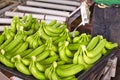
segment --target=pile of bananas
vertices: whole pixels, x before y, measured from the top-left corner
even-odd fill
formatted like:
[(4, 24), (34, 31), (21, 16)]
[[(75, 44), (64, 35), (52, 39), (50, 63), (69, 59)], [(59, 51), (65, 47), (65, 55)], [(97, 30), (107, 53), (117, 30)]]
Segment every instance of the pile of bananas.
[(47, 24), (45, 21), (38, 22), (38, 19), (32, 17), (32, 15), (28, 15), (30, 16), (25, 16), (21, 19), (18, 18), (20, 17), (15, 16), (11, 24), (11, 28), (9, 28), (5, 27), (4, 30), (0, 36), (0, 62), (6, 66), (10, 68), (15, 68), (20, 72), (26, 75), (34, 76), (36, 79), (43, 80), (77, 80), (76, 75), (80, 72), (82, 72), (91, 68), (94, 64), (96, 62), (103, 56), (105, 55), (111, 50), (118, 46), (118, 44), (117, 43), (113, 43), (108, 41), (100, 35), (93, 37), (92, 36), (85, 33), (79, 34), (79, 32), (77, 31), (70, 32), (67, 28), (66, 24), (64, 23), (60, 23), (55, 20), (54, 20)]

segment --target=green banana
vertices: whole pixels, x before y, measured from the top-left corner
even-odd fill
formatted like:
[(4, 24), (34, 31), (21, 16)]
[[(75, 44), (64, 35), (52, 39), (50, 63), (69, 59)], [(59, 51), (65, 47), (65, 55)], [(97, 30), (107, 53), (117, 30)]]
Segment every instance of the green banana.
[(0, 44), (0, 49), (2, 49), (8, 45), (13, 39), (13, 37), (11, 37), (5, 41), (1, 46)]
[(46, 26), (47, 31), (51, 31), (49, 32), (54, 33), (58, 34), (62, 33), (62, 32), (64, 29), (65, 28), (64, 25), (60, 25), (63, 26), (61, 28), (57, 28), (53, 26)]
[(80, 43), (72, 43), (68, 45), (68, 48), (73, 51), (79, 50), (77, 49), (81, 46), (79, 45), (83, 45)]
[(73, 60), (73, 64), (78, 64), (78, 58), (80, 51), (78, 50), (74, 55)]
[(94, 49), (99, 42), (102, 36), (98, 35), (92, 38), (92, 39), (87, 46), (87, 50), (89, 51)]
[(67, 58), (65, 47), (63, 45), (63, 49), (59, 51), (59, 53), (60, 59), (68, 63), (72, 63), (72, 59), (68, 57)]
[(45, 50), (45, 51), (38, 55), (37, 57), (37, 61), (40, 61), (45, 59), (49, 56), (50, 52), (50, 50)]
[(51, 26), (55, 25), (57, 22), (57, 20), (53, 20), (47, 25)]
[(25, 58), (30, 58), (30, 57), (39, 55), (42, 51), (43, 52), (46, 46), (45, 44), (44, 44), (40, 46), (31, 52), (31, 53), (24, 57)]
[(18, 53), (21, 57), (25, 57), (26, 56), (34, 50), (32, 49), (27, 49), (23, 51), (19, 53)]
[(32, 56), (32, 61), (29, 66), (29, 69), (32, 74), (36, 79), (45, 80), (46, 78), (44, 74), (45, 73), (40, 72), (37, 68), (35, 64), (36, 58), (35, 56)]
[(55, 28), (59, 28), (60, 27), (61, 29), (60, 25), (61, 27), (62, 23), (58, 22), (51, 27)]
[(15, 68), (15, 65), (8, 59), (3, 55), (5, 54), (0, 53), (0, 62), (6, 66), (11, 68)]
[(14, 53), (10, 55), (14, 55), (13, 56), (20, 53), (21, 52), (25, 51), (28, 47), (28, 42), (24, 42), (21, 46), (15, 53)]
[(22, 63), (20, 55), (17, 55), (16, 57), (15, 66), (17, 70), (26, 75), (31, 75), (31, 72), (30, 72), (28, 67), (27, 67)]
[(58, 55), (53, 55), (55, 56), (51, 56), (44, 60), (40, 61), (40, 63), (45, 65), (46, 64), (50, 64), (57, 60), (58, 60), (59, 55), (58, 57)]
[(104, 47), (101, 52), (103, 54), (101, 55), (106, 55), (108, 52), (108, 50)]
[(59, 36), (59, 33), (54, 33), (48, 30), (49, 29), (45, 28), (50, 26), (44, 26), (43, 29), (46, 34), (51, 37), (55, 37)]
[(90, 65), (86, 64), (86, 63), (83, 58), (83, 51), (81, 51), (78, 57), (78, 64), (80, 64), (84, 65), (84, 69), (86, 70), (90, 69), (93, 65), (92, 63), (92, 65), (88, 64)]
[(51, 71), (53, 68), (53, 66), (51, 64), (50, 67), (46, 68), (45, 72), (45, 76), (47, 79), (51, 79)]
[(73, 58), (74, 54), (75, 53), (73, 53), (68, 49), (68, 45), (65, 49), (66, 53), (67, 56), (71, 58)]
[(32, 48), (35, 49), (38, 47), (38, 38), (39, 37), (35, 38), (32, 44)]
[(85, 50), (86, 51), (86, 55), (91, 58), (93, 58), (99, 54), (99, 52), (100, 54), (103, 48), (104, 48), (107, 41), (105, 40), (107, 39), (103, 39), (99, 41), (99, 42), (93, 50), (89, 51)]
[(83, 58), (86, 64), (93, 64), (94, 63), (101, 58), (102, 54), (100, 53), (95, 56), (96, 57), (90, 58), (85, 54), (87, 53), (83, 53)]
[(46, 67), (38, 62), (36, 62), (36, 66), (39, 71), (44, 72), (45, 72)]
[(52, 75), (52, 79), (50, 80), (60, 80), (59, 77), (56, 72), (56, 69), (54, 67), (51, 77)]
[(19, 42), (23, 39), (24, 35), (25, 34), (17, 34), (19, 35), (15, 37), (17, 38), (13, 38), (15, 39), (9, 43), (4, 49), (6, 52), (12, 50), (18, 43), (19, 45)]
[(56, 71), (59, 76), (62, 77), (66, 77), (74, 75), (82, 71), (83, 71), (84, 67), (84, 66), (80, 64), (79, 66), (78, 64), (73, 66), (72, 66), (66, 69), (63, 69), (57, 68), (57, 71)]
[(50, 36), (49, 36), (44, 32), (43, 28), (45, 24), (46, 23), (42, 21), (40, 24), (40, 27), (38, 31), (40, 35), (41, 33), (41, 37), (46, 40), (50, 38)]
[(79, 41), (81, 37), (79, 36), (77, 36), (73, 38), (73, 43), (75, 43), (79, 42)]
[(0, 45), (4, 43), (3, 42), (5, 41), (5, 35), (3, 34), (1, 35), (0, 36)]
[(114, 49), (112, 48), (118, 47), (118, 43), (114, 43), (110, 42), (107, 41), (105, 45), (105, 48), (108, 49)]
[(62, 65), (58, 65), (57, 68), (64, 69), (70, 68), (71, 67), (77, 64), (64, 64)]
[(23, 45), (23, 42), (20, 42), (14, 49), (8, 52), (5, 52), (5, 56), (9, 59), (13, 56), (15, 56), (12, 54), (15, 54), (18, 49)]
[(30, 64), (31, 59), (30, 61), (30, 59), (22, 58), (21, 60), (24, 65), (29, 66)]

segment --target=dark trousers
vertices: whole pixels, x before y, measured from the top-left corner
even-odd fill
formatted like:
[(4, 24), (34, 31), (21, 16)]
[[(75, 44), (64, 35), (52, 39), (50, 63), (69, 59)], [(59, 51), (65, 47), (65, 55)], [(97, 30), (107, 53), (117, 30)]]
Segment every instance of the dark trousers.
[[(114, 7), (100, 8), (96, 5), (95, 4), (94, 9), (92, 21), (92, 35), (94, 36), (99, 35), (103, 35), (103, 37), (107, 39), (109, 41), (113, 42), (117, 42), (119, 45), (120, 48), (120, 7)], [(117, 55), (119, 59), (118, 58), (118, 63), (120, 66), (120, 50), (117, 54)]]

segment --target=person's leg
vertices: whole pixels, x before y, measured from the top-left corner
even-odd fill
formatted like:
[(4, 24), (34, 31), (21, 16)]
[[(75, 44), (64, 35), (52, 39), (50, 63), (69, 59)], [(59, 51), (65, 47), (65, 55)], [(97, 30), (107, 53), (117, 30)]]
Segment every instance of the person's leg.
[(104, 9), (100, 8), (96, 5), (95, 4), (94, 8), (92, 20), (92, 27), (91, 32), (92, 36), (101, 35), (103, 35), (105, 38), (106, 32), (106, 26), (104, 22)]
[[(120, 7), (118, 8), (110, 8), (106, 9), (106, 16), (108, 19), (107, 21), (106, 19), (106, 24), (108, 28), (107, 27), (107, 32), (108, 40), (112, 42), (117, 42), (119, 45), (119, 49), (120, 47)], [(118, 66), (120, 66), (120, 49), (117, 54), (118, 60)]]

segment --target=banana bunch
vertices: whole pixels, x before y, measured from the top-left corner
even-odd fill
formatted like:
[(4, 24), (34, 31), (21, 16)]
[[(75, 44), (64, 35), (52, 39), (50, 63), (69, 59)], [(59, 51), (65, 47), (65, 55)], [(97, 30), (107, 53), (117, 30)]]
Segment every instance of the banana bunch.
[(26, 40), (29, 44), (29, 48), (35, 49), (39, 46), (43, 44), (43, 43), (38, 32), (34, 33), (34, 34), (27, 37)]
[(66, 62), (67, 63), (72, 63), (72, 58), (73, 60), (74, 53), (71, 52), (68, 47), (69, 42), (68, 41), (64, 41), (62, 45), (60, 46), (59, 44), (59, 53), (60, 59)]
[(89, 41), (90, 43), (91, 37), (92, 36), (85, 34), (87, 33), (82, 33), (82, 34), (73, 38), (73, 43), (79, 43), (84, 45), (88, 45)]
[(19, 55), (17, 55), (15, 56), (16, 60), (15, 58), (16, 62), (15, 60), (15, 66), (17, 70), (26, 75), (31, 75), (31, 71), (30, 73), (29, 68), (24, 65), (21, 60), (21, 56)]
[(11, 31), (13, 30), (8, 28), (9, 27), (4, 27), (4, 32), (1, 34), (5, 36), (4, 37), (3, 39), (5, 40), (11, 38), (9, 37), (14, 37), (15, 35), (15, 33)]
[[(40, 23), (39, 34), (41, 34), (41, 37), (46, 40), (49, 40), (47, 39), (52, 38), (52, 41), (57, 44), (58, 42), (63, 41), (67, 39), (70, 40), (68, 37), (69, 33), (68, 34), (69, 30), (65, 27), (67, 26), (64, 24), (57, 25), (60, 23), (56, 23), (51, 26), (50, 25), (49, 23), (48, 25), (43, 21)], [(51, 21), (51, 25), (52, 23), (52, 22), (55, 20)]]
[(89, 69), (92, 65), (91, 64), (87, 64), (84, 60), (84, 56), (83, 58), (84, 52), (83, 47), (86, 47), (84, 45), (80, 45), (79, 49), (78, 49), (74, 55), (73, 62), (73, 64), (80, 64), (84, 65), (84, 70), (85, 70)]
[[(100, 40), (98, 44), (97, 44), (93, 50), (87, 51), (86, 49), (86, 55), (91, 58), (95, 58), (94, 57), (99, 55), (99, 53), (100, 55), (103, 48), (104, 48), (107, 41), (106, 39), (101, 39), (103, 40)], [(93, 46), (93, 45), (92, 44), (92, 46)]]
[(44, 73), (40, 71), (39, 70), (36, 65), (36, 57), (34, 56), (32, 56), (32, 60), (29, 66), (29, 70), (33, 76), (37, 79), (41, 80), (45, 80), (46, 78)]
[(15, 68), (15, 65), (7, 58), (6, 57), (4, 54), (5, 53), (0, 53), (0, 62), (6, 66), (11, 68)]
[(61, 80), (56, 72), (57, 62), (52, 62), (54, 63), (49, 66), (51, 67), (48, 67), (45, 71), (45, 75), (47, 79), (52, 80)]
[(105, 55), (111, 50), (117, 47), (118, 47), (118, 43), (114, 43), (107, 41), (104, 48), (102, 50), (102, 54)]
[(37, 56), (37, 61), (41, 61), (46, 59), (47, 58), (51, 56), (54, 56), (58, 54), (56, 54), (57, 50), (57, 47), (52, 44), (52, 38), (51, 38), (46, 41), (46, 45), (47, 45), (44, 51)]
[(93, 64), (97, 61), (102, 57), (102, 51), (105, 46), (106, 42), (107, 42), (106, 39), (101, 39), (97, 45), (96, 44), (95, 48), (89, 51), (86, 50), (88, 49), (84, 46), (82, 46), (83, 54), (83, 58), (85, 62), (85, 63), (89, 64)]

